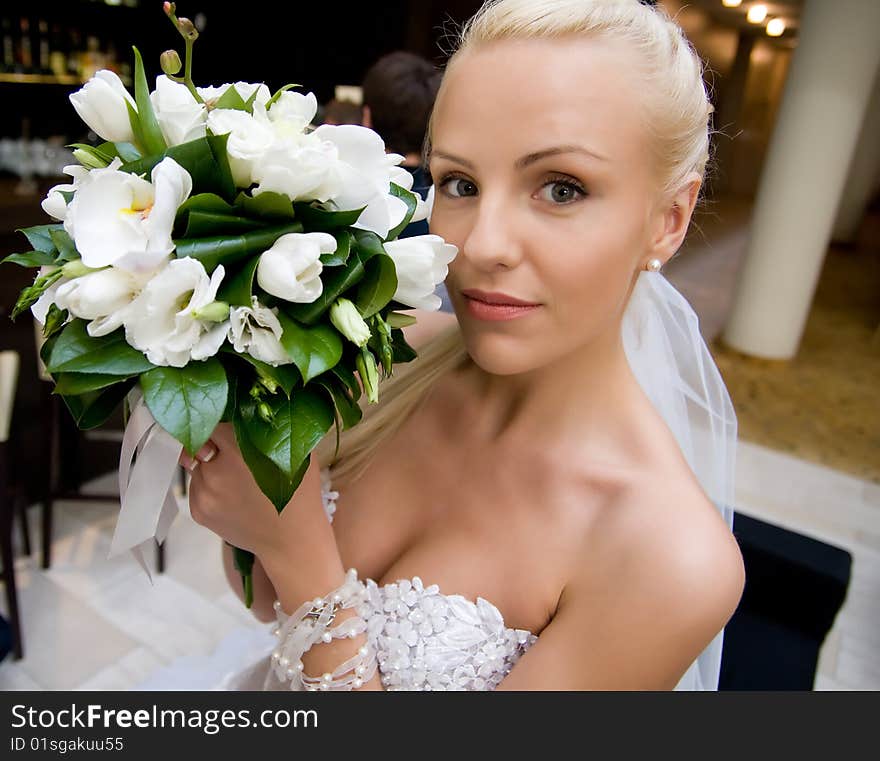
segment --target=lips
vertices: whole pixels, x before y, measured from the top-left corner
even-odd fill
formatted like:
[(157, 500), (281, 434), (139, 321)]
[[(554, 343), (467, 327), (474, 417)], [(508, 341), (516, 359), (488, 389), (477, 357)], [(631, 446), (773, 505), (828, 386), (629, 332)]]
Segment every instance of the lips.
[(476, 289), (466, 289), (461, 291), (464, 296), (487, 304), (501, 306), (512, 306), (529, 307), (538, 306), (539, 303), (522, 300), (507, 294), (494, 292), (486, 292)]

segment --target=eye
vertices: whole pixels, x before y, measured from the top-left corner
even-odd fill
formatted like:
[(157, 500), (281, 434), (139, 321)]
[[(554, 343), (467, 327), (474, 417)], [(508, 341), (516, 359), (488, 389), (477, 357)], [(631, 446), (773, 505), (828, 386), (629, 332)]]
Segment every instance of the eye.
[(540, 199), (558, 205), (567, 205), (577, 201), (586, 196), (587, 194), (583, 186), (571, 179), (566, 178), (550, 180), (543, 185), (538, 194)]
[(460, 176), (451, 175), (443, 179), (440, 184), (441, 190), (447, 195), (454, 198), (467, 197), (477, 195), (478, 191), (476, 185), (472, 181)]

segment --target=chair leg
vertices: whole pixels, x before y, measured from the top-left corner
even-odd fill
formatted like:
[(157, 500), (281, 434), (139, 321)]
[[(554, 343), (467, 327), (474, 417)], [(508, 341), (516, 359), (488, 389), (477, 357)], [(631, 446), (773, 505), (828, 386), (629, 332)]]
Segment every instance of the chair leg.
[(7, 476), (5, 465), (6, 450), (4, 444), (0, 453), (0, 505), (0, 554), (3, 564), (2, 575), (6, 592), (7, 603), (13, 640), (13, 652), (16, 660), (22, 659), (24, 650), (19, 612), (12, 545), (12, 537), (14, 509), (10, 494), (5, 485)]
[(163, 573), (165, 568), (165, 559), (164, 542), (160, 543), (156, 542), (156, 561), (157, 573)]
[(57, 491), (60, 476), (59, 453), (59, 416), (63, 412), (60, 408), (60, 399), (55, 395), (50, 395), (47, 405), (48, 409), (45, 432), (45, 437), (48, 456), (48, 470), (42, 503), (41, 516), (41, 565), (42, 569), (49, 569), (51, 562), (53, 504), (54, 496)]
[(32, 548), (30, 538), (30, 534), (27, 509), (28, 509), (27, 499), (22, 488), (15, 489), (14, 502), (16, 508), (16, 512), (19, 518), (20, 525), (21, 539), (25, 555), (30, 556), (32, 552)]

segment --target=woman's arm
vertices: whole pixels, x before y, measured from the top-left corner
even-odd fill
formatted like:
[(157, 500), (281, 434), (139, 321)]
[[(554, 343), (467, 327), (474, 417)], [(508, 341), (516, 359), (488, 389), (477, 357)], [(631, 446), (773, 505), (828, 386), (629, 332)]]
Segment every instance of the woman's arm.
[[(498, 687), (502, 690), (672, 690), (692, 663), (730, 619), (738, 604), (744, 586), (744, 568), (737, 543), (721, 521), (710, 520), (674, 524), (671, 518), (663, 529), (656, 526), (631, 537), (626, 545), (605, 541), (584, 549), (584, 561), (563, 590), (555, 617)], [(671, 514), (658, 503), (658, 516)]]

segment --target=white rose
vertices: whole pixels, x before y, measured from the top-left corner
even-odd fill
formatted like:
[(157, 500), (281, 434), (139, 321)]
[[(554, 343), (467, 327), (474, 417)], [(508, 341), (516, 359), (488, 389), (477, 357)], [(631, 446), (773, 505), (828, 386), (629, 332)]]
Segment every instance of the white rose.
[(91, 170), (89, 181), (79, 188), (67, 210), (65, 228), (72, 237), (85, 265), (95, 269), (111, 265), (134, 271), (153, 271), (175, 250), (171, 235), (176, 211), (192, 191), (192, 180), (188, 172), (168, 156), (153, 168), (150, 182), (135, 175), (118, 170), (118, 159), (105, 169)]
[(284, 91), (279, 97), (268, 109), (268, 117), (276, 125), (291, 133), (302, 133), (313, 120), (317, 111), (317, 100), (314, 93), (303, 94), (296, 92)]
[(80, 165), (71, 165), (63, 167), (63, 172), (73, 177), (73, 183), (54, 185), (48, 192), (46, 197), (41, 203), (43, 210), (57, 220), (64, 221), (67, 215), (68, 204), (61, 192), (75, 192), (82, 184), (88, 180), (90, 173), (88, 169)]
[(73, 316), (90, 321), (87, 330), (90, 336), (101, 336), (112, 332), (123, 324), (126, 310), (150, 277), (146, 274), (132, 273), (117, 268), (106, 268), (62, 283), (56, 291), (55, 304), (61, 309), (67, 309)]
[(294, 141), (275, 140), (272, 146), (253, 164), (253, 179), (258, 185), (253, 192), (254, 196), (269, 191), (285, 195), (292, 201), (326, 201), (339, 191), (338, 179), (334, 169), (337, 162), (337, 150), (331, 142), (321, 140), (312, 133)]
[(323, 266), (320, 260), (321, 254), (335, 252), (337, 245), (335, 238), (327, 233), (291, 233), (280, 236), (275, 242), (272, 247), (261, 255), (257, 268), (257, 280), (260, 287), (268, 293), (290, 302), (299, 303), (312, 303), (322, 294), (323, 285), (320, 276)]
[(256, 359), (274, 366), (291, 363), (292, 361), (279, 340), (284, 332), (276, 314), (277, 310), (270, 309), (260, 304), (256, 296), (252, 296), (252, 307), (234, 307), (230, 310), (228, 336), (230, 342), (238, 353), (247, 353)]
[(226, 338), (229, 326), (227, 321), (218, 323), (199, 318), (199, 311), (215, 301), (217, 291), (224, 275), (224, 268), (220, 264), (209, 278), (201, 262), (189, 257), (172, 260), (150, 280), (126, 310), (124, 323), (127, 343), (144, 353), (154, 365), (182, 367), (192, 360), (202, 360), (215, 355)]
[(161, 74), (156, 80), (156, 88), (150, 96), (156, 117), (167, 144), (173, 146), (203, 137), (206, 133), (207, 110), (204, 104), (198, 103), (185, 85), (174, 81)]
[(440, 308), (442, 301), (434, 292), (437, 285), (445, 280), (448, 272), (448, 265), (457, 255), (457, 247), (447, 243), (438, 235), (421, 235), (388, 242), (383, 245), (387, 253), (394, 261), (398, 279), (398, 287), (393, 299), (414, 308), (434, 311)]
[(257, 109), (257, 117), (244, 111), (230, 109), (214, 109), (208, 114), (207, 126), (214, 135), (228, 134), (227, 153), (236, 187), (247, 188), (254, 182), (254, 163), (260, 160), (273, 144), (275, 137), (274, 132), (264, 113)]
[(249, 83), (240, 81), (233, 84), (228, 83), (220, 86), (215, 86), (197, 87), (196, 90), (205, 102), (214, 101), (218, 100), (230, 87), (234, 87), (245, 102), (256, 92), (257, 94), (254, 100), (254, 105), (264, 107), (271, 97), (271, 93), (266, 85), (261, 83)]
[(128, 93), (118, 75), (108, 70), (100, 70), (79, 90), (69, 95), (69, 99), (81, 119), (97, 134), (105, 140), (115, 142), (132, 142), (134, 138), (128, 112), (127, 103), (136, 109), (135, 99)]

